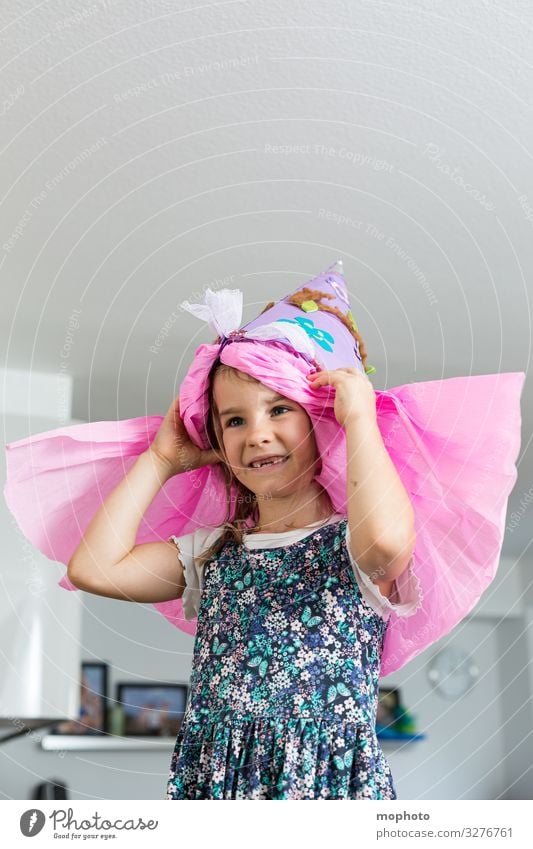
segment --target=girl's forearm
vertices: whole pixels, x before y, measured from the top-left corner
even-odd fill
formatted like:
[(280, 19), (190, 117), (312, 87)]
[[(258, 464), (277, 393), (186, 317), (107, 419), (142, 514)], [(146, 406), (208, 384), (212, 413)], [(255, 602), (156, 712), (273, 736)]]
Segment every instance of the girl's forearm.
[(414, 512), (411, 502), (381, 437), (377, 421), (357, 418), (345, 425), (347, 449), (347, 493), (348, 519), (353, 557), (361, 564), (365, 562), (370, 564), (391, 559), (400, 554), (414, 542)]
[(122, 480), (108, 496), (92, 519), (70, 561), (70, 567), (74, 560), (110, 566), (122, 560), (134, 547), (139, 526), (146, 511), (156, 495), (164, 484), (172, 475), (167, 466), (149, 449), (137, 458), (137, 460)]

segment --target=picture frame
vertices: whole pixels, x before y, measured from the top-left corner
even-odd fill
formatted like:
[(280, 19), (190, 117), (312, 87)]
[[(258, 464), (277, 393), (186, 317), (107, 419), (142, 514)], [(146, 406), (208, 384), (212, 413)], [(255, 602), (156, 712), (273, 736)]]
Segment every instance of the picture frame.
[(145, 683), (132, 681), (117, 683), (116, 688), (116, 705), (121, 708), (123, 716), (123, 735), (128, 736), (152, 736), (175, 737), (182, 724), (188, 698), (189, 688), (187, 684), (181, 683), (154, 682)]
[(400, 690), (397, 688), (383, 687), (379, 687), (378, 694), (378, 702), (376, 720), (376, 727), (392, 729), (398, 717), (398, 712), (401, 702)]
[(106, 662), (82, 662), (80, 682), (81, 691), (80, 700), (80, 714), (78, 720), (68, 720), (57, 723), (51, 730), (52, 734), (69, 735), (99, 735), (108, 733), (108, 684), (109, 668)]

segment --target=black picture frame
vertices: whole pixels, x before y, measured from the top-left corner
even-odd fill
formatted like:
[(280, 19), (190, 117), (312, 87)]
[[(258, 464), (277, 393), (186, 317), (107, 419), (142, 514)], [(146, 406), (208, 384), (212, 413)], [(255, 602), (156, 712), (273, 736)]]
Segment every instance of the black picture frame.
[(82, 662), (80, 682), (81, 691), (80, 702), (80, 714), (78, 720), (68, 720), (58, 723), (51, 729), (51, 733), (62, 735), (100, 735), (108, 733), (108, 689), (109, 667), (106, 662)]
[(389, 728), (395, 724), (398, 715), (398, 712), (401, 702), (400, 690), (398, 688), (386, 687), (379, 687), (378, 692), (378, 700), (376, 724), (378, 727)]
[(128, 736), (152, 736), (175, 737), (182, 723), (188, 698), (189, 688), (187, 684), (181, 683), (154, 682), (146, 683), (131, 681), (118, 683), (116, 687), (116, 703), (123, 711), (123, 735)]

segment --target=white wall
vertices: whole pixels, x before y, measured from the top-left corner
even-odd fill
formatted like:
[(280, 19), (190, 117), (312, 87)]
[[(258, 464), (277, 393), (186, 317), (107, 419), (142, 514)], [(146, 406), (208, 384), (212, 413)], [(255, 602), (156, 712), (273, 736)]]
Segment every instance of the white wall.
[(502, 661), (499, 665), (501, 700), (502, 704), (502, 723), (501, 732), (504, 754), (502, 765), (506, 782), (506, 789), (502, 797), (506, 799), (533, 799), (533, 682), (530, 676), (533, 653), (533, 608), (526, 608), (524, 616), (519, 619), (510, 619), (498, 625), (499, 655)]
[[(523, 587), (530, 565), (504, 557), (494, 580), (472, 613), (449, 634), (401, 670), (381, 680), (384, 686), (398, 685), (405, 696), (406, 705), (417, 717), (419, 730), (427, 734), (426, 740), (394, 750), (386, 749), (400, 798), (419, 799), (533, 799), (533, 676), (529, 675), (533, 653), (532, 608), (525, 607)], [(480, 671), (478, 681), (469, 692), (456, 702), (445, 701), (429, 684), (427, 678), (427, 662), (442, 646), (448, 644), (461, 648), (472, 656)]]
[[(405, 745), (396, 750), (385, 750), (393, 773), (399, 799), (494, 799), (505, 785), (505, 779), (498, 767), (503, 758), (503, 743), (499, 731), (502, 724), (502, 709), (499, 696), (498, 657), (497, 637), (491, 622), (474, 619), (462, 623), (452, 638), (448, 635), (402, 669), (381, 680), (384, 686), (400, 686), (407, 708), (415, 714), (419, 731), (427, 735), (427, 740)], [(434, 691), (427, 678), (427, 661), (441, 646), (451, 643), (471, 652), (478, 646), (475, 656), (481, 672), (480, 680), (466, 695), (456, 702), (448, 702)]]

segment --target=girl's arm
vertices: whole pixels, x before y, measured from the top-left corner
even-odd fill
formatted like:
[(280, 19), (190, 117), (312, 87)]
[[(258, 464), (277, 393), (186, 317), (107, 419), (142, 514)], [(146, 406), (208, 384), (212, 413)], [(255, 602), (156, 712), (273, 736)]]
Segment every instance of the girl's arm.
[(345, 429), (347, 454), (347, 507), (350, 536), (350, 552), (353, 558), (373, 582), (383, 586), (386, 595), (390, 596), (393, 581), (407, 569), (416, 543), (415, 516), (412, 504), (382, 439), (377, 420), (375, 392), (369, 379), (356, 367), (343, 367), (329, 371), (325, 370), (307, 374), (309, 385), (314, 389), (330, 385), (335, 387), (334, 411), (337, 421)]
[(221, 462), (223, 458), (216, 449), (201, 449), (192, 442), (181, 419), (178, 395), (171, 404), (149, 449), (140, 456), (125, 477), (103, 503), (91, 521), (69, 563), (67, 575), (74, 585), (83, 590), (100, 595), (140, 602), (154, 602), (170, 600), (181, 597), (185, 588), (183, 565), (173, 542), (148, 543), (136, 546), (135, 542), (141, 521), (147, 509), (160, 489), (172, 476), (210, 464)]
[(185, 587), (183, 566), (173, 543), (163, 542), (135, 545), (138, 529), (144, 514), (161, 487), (175, 472), (160, 456), (148, 449), (137, 460), (128, 473), (102, 504), (87, 528), (68, 565), (67, 576), (77, 588), (99, 595), (138, 602), (155, 602), (181, 598)]
[(350, 530), (352, 556), (374, 583), (383, 584), (388, 596), (392, 588), (390, 583), (404, 572), (410, 561), (416, 540), (414, 525), (414, 512), (411, 502), (381, 437), (377, 421), (371, 418), (355, 417), (346, 421), (345, 426), (348, 461), (347, 482), (348, 522)]

